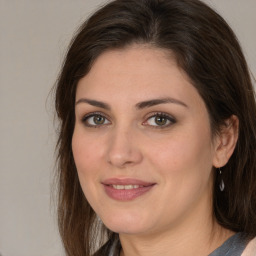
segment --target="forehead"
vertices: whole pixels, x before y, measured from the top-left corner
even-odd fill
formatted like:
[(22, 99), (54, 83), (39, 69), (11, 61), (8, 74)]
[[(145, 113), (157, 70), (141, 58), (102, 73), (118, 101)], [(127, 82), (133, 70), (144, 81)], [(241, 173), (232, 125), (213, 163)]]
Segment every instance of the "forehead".
[(117, 90), (126, 92), (126, 96), (143, 91), (145, 96), (148, 92), (156, 93), (160, 93), (176, 85), (177, 89), (173, 88), (173, 93), (178, 94), (181, 89), (185, 86), (192, 87), (189, 79), (185, 73), (177, 64), (173, 54), (169, 51), (144, 45), (134, 45), (123, 49), (118, 49), (106, 51), (97, 58), (88, 74), (79, 81), (77, 89), (77, 94), (84, 93), (100, 94), (102, 90), (109, 93), (115, 93)]

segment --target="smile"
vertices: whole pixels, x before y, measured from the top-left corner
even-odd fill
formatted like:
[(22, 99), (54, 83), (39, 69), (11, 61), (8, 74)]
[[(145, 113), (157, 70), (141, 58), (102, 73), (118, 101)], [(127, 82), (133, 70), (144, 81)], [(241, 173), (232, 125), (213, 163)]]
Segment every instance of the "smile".
[(144, 187), (143, 186), (135, 185), (113, 185), (111, 186), (115, 189), (122, 190), (127, 190), (136, 189), (140, 187)]
[(102, 182), (106, 195), (112, 199), (119, 201), (128, 201), (133, 200), (147, 193), (153, 188), (156, 183), (148, 182), (143, 181), (135, 179), (119, 179), (115, 178), (113, 179), (109, 179)]

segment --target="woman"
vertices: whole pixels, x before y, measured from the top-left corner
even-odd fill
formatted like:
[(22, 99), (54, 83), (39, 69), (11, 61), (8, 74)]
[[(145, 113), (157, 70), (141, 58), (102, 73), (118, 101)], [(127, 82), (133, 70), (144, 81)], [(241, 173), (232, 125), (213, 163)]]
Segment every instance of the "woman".
[(58, 145), (59, 149), (58, 161), (59, 197), (58, 214), (60, 231), (67, 255), (148, 255), (256, 255), (253, 249), (256, 230), (256, 106), (252, 84), (244, 56), (233, 32), (222, 18), (199, 0), (116, 0), (103, 7), (84, 23), (72, 41), (57, 83), (56, 96), (56, 110), (61, 123)]

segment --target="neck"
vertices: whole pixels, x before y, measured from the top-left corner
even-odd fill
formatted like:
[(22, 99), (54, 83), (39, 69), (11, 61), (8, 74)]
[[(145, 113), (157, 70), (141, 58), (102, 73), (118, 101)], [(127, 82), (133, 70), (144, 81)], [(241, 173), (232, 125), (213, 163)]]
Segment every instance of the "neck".
[(221, 245), (222, 243), (234, 234), (234, 232), (223, 228), (217, 224), (216, 225), (213, 232), (204, 232), (202, 233), (199, 229), (198, 225), (194, 231), (190, 233), (188, 229), (178, 232), (169, 232), (148, 236), (144, 236), (120, 235), (120, 239), (122, 247), (122, 250), (120, 256), (150, 256), (161, 255), (165, 256), (169, 255), (178, 256), (188, 256), (192, 255), (203, 256), (208, 255)]
[(213, 217), (209, 210), (209, 208), (201, 207), (201, 209), (197, 209), (193, 214), (193, 210), (186, 216), (185, 216), (174, 225), (163, 228), (160, 230), (155, 230), (150, 232), (138, 234), (119, 234), (122, 250), (120, 256), (150, 256), (161, 255), (165, 256), (169, 255), (176, 256), (188, 256), (192, 255), (203, 256), (208, 255), (221, 245), (221, 244), (235, 233), (222, 227), (221, 227)]

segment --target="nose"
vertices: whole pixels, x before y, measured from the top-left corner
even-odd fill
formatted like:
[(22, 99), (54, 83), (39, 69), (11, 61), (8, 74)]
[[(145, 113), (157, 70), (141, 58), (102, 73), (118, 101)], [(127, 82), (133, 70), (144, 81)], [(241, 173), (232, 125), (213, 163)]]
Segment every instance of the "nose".
[(127, 129), (116, 128), (115, 131), (112, 131), (112, 135), (109, 139), (109, 143), (107, 155), (107, 161), (112, 165), (118, 168), (124, 168), (128, 166), (132, 166), (138, 164), (142, 161), (143, 157), (142, 153), (140, 149), (140, 145), (138, 141), (138, 136), (136, 136), (136, 132), (131, 129), (125, 128)]

